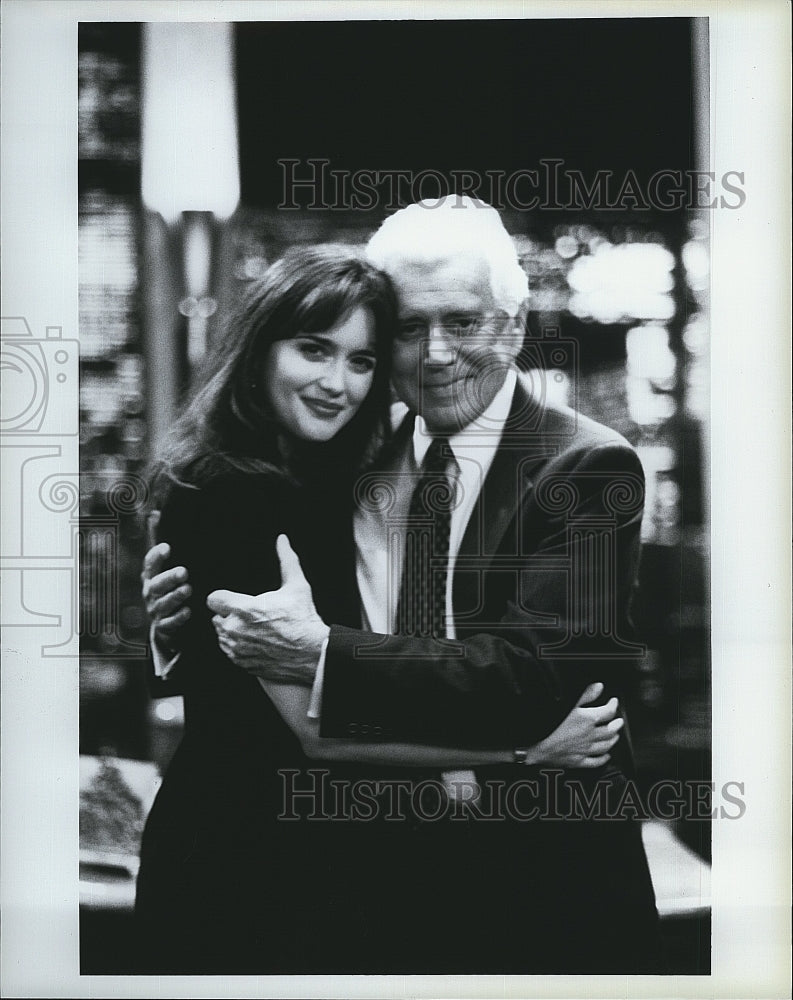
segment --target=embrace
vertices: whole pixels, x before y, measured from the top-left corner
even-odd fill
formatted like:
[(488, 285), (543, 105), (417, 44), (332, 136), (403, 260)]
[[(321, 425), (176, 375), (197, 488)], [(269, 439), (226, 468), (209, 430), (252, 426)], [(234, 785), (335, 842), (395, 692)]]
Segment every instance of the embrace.
[[(385, 220), (361, 257), (339, 247), (293, 249), (252, 286), (235, 322), (216, 347), (197, 392), (180, 418), (154, 472), (159, 543), (146, 554), (142, 588), (153, 626), (150, 687), (154, 695), (184, 695), (185, 735), (167, 771), (144, 834), (136, 905), (142, 972), (253, 974), (623, 973), (660, 972), (655, 902), (638, 823), (633, 819), (563, 818), (569, 782), (618, 797), (634, 772), (620, 697), (636, 659), (628, 612), (638, 563), (644, 480), (636, 453), (618, 434), (569, 409), (549, 404), (518, 370), (530, 293), (512, 241), (494, 208), (461, 197), (437, 206), (411, 205)], [(519, 807), (519, 790), (532, 789), (537, 811)], [(496, 788), (500, 807), (479, 808)], [(366, 802), (365, 816), (343, 804)]]

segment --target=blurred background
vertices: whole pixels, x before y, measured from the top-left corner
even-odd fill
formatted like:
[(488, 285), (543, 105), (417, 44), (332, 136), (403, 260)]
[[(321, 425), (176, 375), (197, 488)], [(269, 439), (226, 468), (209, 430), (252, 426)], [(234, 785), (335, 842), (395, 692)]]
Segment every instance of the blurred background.
[[(82, 23), (79, 35), (79, 260), (81, 368), (81, 592), (80, 751), (85, 760), (80, 828), (85, 883), (82, 948), (87, 972), (124, 964), (122, 940), (102, 917), (129, 913), (129, 891), (118, 891), (117, 859), (132, 858), (151, 791), (179, 740), (182, 718), (180, 699), (149, 700), (144, 684), (146, 625), (138, 578), (145, 548), (146, 466), (244, 285), (293, 243), (334, 241), (363, 245), (385, 216), (417, 195), (408, 181), (355, 206), (328, 171), (426, 171), (420, 194), (429, 198), (460, 189), (460, 170), (491, 178), (479, 195), (493, 198), (493, 177), (529, 170), (580, 174), (588, 188), (608, 171), (611, 197), (571, 201), (551, 190), (542, 209), (522, 209), (532, 192), (518, 187), (502, 212), (529, 276), (533, 302), (523, 366), (543, 361), (545, 392), (621, 432), (638, 450), (648, 478), (640, 588), (634, 615), (646, 652), (631, 695), (630, 714), (643, 787), (659, 779), (710, 780), (707, 486), (709, 215), (687, 196), (665, 208), (643, 195), (654, 173), (709, 169), (707, 21), (675, 18), (569, 20), (192, 24)], [(677, 972), (709, 972), (708, 909), (681, 890), (668, 907), (665, 924)], [(675, 850), (671, 877), (702, 879), (711, 852), (708, 822), (690, 819), (666, 825)], [(321, 176), (323, 187), (293, 184)]]

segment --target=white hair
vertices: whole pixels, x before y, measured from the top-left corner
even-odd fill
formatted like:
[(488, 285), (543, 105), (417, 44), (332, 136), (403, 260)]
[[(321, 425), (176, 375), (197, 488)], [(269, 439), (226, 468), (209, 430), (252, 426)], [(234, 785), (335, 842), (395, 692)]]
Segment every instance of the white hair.
[(497, 211), (490, 205), (467, 196), (449, 196), (440, 202), (431, 200), (418, 202), (401, 209), (384, 221), (369, 241), (366, 250), (367, 260), (389, 274), (406, 262), (432, 263), (444, 259), (465, 257), (483, 260), (489, 266), (491, 290), (497, 303), (511, 315), (516, 315), (529, 294), (527, 275), (519, 263), (515, 244), (507, 232)]

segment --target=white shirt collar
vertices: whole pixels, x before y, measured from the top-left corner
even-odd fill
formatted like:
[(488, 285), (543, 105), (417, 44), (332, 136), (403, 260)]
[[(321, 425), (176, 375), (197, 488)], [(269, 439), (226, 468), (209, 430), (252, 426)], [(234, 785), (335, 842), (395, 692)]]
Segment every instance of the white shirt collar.
[[(510, 367), (503, 384), (484, 413), (449, 439), (449, 443), (455, 456), (458, 460), (466, 454), (472, 452), (481, 457), (482, 448), (494, 451), (497, 447), (510, 411), (517, 381), (517, 371)], [(413, 451), (416, 467), (420, 466), (425, 456), (433, 437), (422, 417), (417, 415), (413, 435)]]

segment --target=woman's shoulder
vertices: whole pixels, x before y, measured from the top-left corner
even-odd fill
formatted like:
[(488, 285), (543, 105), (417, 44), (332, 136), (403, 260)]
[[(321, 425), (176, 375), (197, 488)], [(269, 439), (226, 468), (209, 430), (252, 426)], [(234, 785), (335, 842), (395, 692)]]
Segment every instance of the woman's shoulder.
[(233, 471), (220, 473), (198, 482), (176, 482), (171, 485), (162, 507), (162, 516), (170, 519), (174, 517), (238, 519), (248, 515), (263, 516), (289, 506), (296, 489), (282, 477), (264, 473)]

